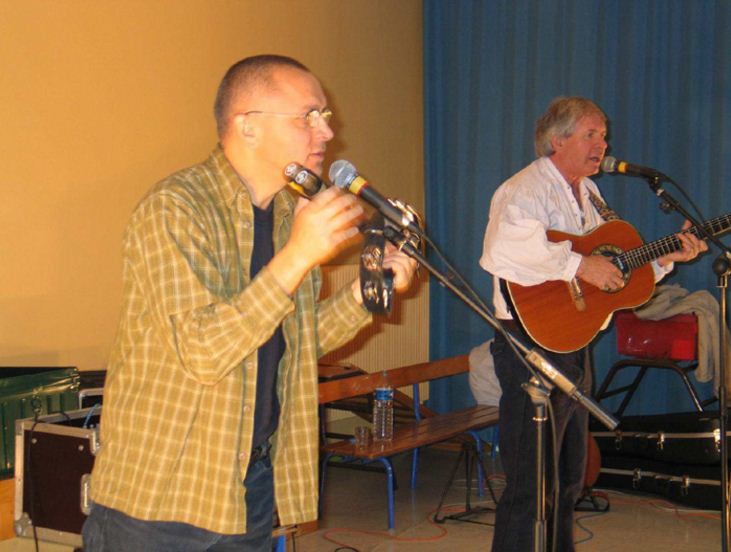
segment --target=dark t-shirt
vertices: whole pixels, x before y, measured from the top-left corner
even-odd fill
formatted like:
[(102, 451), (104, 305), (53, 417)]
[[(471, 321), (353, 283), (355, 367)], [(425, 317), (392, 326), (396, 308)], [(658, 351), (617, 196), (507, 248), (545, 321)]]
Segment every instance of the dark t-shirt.
[[(252, 444), (254, 448), (266, 442), (278, 426), (280, 407), (277, 395), (277, 375), (279, 362), (284, 352), (285, 344), (283, 333), (280, 324), (268, 341), (261, 345), (258, 350), (258, 371), (256, 387), (256, 401)], [(251, 279), (270, 261), (274, 254), (273, 235), (274, 216), (273, 211), (274, 202), (265, 210), (253, 206), (254, 214), (254, 243), (251, 262)]]

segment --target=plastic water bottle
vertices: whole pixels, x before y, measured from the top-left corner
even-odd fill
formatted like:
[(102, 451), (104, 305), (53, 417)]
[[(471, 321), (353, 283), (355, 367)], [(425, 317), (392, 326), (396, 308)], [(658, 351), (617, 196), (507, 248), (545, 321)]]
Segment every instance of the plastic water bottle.
[(393, 436), (393, 404), (394, 390), (390, 385), (387, 377), (384, 372), (384, 377), (374, 393), (373, 414), (373, 441), (390, 441)]

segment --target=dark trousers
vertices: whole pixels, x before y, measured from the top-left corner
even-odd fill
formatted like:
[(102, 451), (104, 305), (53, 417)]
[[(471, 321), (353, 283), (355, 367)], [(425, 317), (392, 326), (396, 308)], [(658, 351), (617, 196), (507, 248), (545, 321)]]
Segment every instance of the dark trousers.
[(225, 535), (212, 532), (185, 523), (171, 522), (145, 521), (130, 517), (119, 511), (96, 504), (92, 505), (92, 510), (83, 527), (84, 552), (272, 552), (273, 504), (273, 474), (269, 457), (264, 457), (250, 466), (246, 478), (247, 534)]
[[(536, 475), (535, 408), (529, 396), (521, 387), (531, 376), (506, 343), (505, 338), (497, 334), (492, 348), (496, 373), (502, 388), (499, 428), (500, 456), (506, 477), (506, 486), (498, 503), (492, 552), (529, 552), (533, 550), (533, 537), (536, 514)], [(588, 412), (559, 390), (554, 388), (550, 398), (554, 423), (556, 428), (555, 442), (559, 452), (558, 478), (559, 482), (558, 512), (552, 512), (553, 466), (550, 423), (546, 423), (546, 467), (547, 511), (546, 537), (549, 547), (552, 541), (553, 519), (557, 518), (556, 550), (560, 552), (574, 552), (573, 535), (573, 510), (582, 490), (586, 462), (588, 429)], [(586, 349), (566, 354), (543, 353), (551, 362), (586, 393), (591, 388), (591, 372)], [(523, 335), (523, 343), (529, 346), (529, 340)]]

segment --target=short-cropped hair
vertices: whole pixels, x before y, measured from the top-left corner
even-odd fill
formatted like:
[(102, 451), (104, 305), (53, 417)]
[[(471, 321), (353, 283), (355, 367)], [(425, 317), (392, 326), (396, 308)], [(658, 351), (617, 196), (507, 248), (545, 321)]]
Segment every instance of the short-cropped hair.
[(279, 67), (289, 67), (308, 72), (308, 68), (297, 60), (286, 56), (271, 54), (264, 54), (244, 58), (230, 67), (224, 76), (218, 88), (214, 105), (214, 113), (219, 137), (223, 136), (226, 132), (233, 108), (241, 94), (249, 94), (259, 87), (274, 87), (273, 70)]

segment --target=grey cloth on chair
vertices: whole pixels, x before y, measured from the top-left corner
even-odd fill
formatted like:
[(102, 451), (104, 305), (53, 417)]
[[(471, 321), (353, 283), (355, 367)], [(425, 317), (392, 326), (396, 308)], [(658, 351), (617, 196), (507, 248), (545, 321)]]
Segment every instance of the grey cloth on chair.
[[(657, 286), (652, 298), (642, 306), (633, 311), (640, 319), (659, 320), (683, 313), (694, 313), (698, 320), (698, 368), (694, 371), (696, 379), (700, 382), (714, 381), (714, 393), (718, 389), (720, 377), (719, 371), (720, 345), (718, 321), (719, 315), (719, 306), (717, 300), (707, 291), (703, 290), (691, 292), (676, 284)], [(726, 368), (726, 387), (729, 388), (731, 366), (727, 355)], [(724, 326), (727, 345), (728, 343), (728, 332)]]
[(499, 406), (500, 399), (502, 392), (499, 382), (495, 373), (494, 362), (490, 349), (493, 339), (491, 339), (472, 349), (468, 357), (470, 369), (469, 376), (469, 382), (470, 388), (477, 403), (481, 405), (495, 406)]

